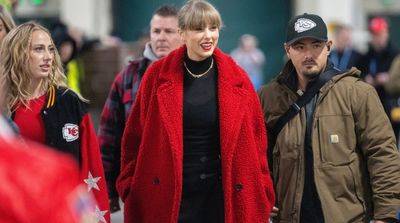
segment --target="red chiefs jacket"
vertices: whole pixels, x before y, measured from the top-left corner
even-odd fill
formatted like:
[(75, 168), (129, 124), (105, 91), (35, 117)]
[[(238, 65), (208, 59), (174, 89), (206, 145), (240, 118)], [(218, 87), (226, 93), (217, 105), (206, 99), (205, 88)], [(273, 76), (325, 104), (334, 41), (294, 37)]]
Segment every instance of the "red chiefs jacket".
[[(117, 183), (118, 192), (125, 203), (125, 222), (158, 223), (176, 223), (178, 218), (182, 192), (183, 128), (183, 58), (187, 48), (183, 46), (149, 67), (143, 79), (134, 105), (129, 116), (123, 138), (121, 164), (121, 173)], [(245, 72), (228, 56), (216, 49), (213, 56), (218, 66), (218, 96), (223, 190), (224, 194), (225, 222), (233, 223), (246, 222), (252, 223), (267, 222), (272, 207), (274, 203), (274, 194), (266, 159), (266, 134), (261, 107), (254, 89)]]
[(87, 184), (87, 190), (93, 192), (98, 204), (98, 217), (100, 222), (110, 222), (110, 216), (107, 190), (98, 142), (89, 113), (87, 111), (85, 103), (81, 101), (75, 93), (64, 88), (58, 88), (51, 86), (46, 99), (45, 106), (42, 110), (42, 116), (45, 128), (45, 141), (47, 145), (59, 151), (72, 155), (77, 161), (80, 167), (81, 182)]
[(78, 174), (78, 169), (75, 162), (67, 157), (60, 155), (37, 144), (31, 142), (23, 143), (14, 138), (4, 138), (0, 136), (0, 214), (0, 222), (20, 223), (41, 222), (77, 223), (91, 215), (95, 209), (93, 200), (88, 196), (87, 191), (78, 190), (80, 182)]

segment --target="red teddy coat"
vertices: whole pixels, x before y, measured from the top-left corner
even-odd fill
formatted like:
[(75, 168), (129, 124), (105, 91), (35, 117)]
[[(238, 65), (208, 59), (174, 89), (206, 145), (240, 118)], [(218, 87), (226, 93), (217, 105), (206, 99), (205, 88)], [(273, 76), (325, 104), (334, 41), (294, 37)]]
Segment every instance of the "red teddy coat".
[[(166, 57), (154, 63), (146, 72), (127, 122), (122, 143), (121, 172), (117, 182), (117, 189), (124, 203), (125, 223), (177, 223), (182, 193), (183, 139), (183, 60), (186, 49), (186, 45), (172, 52)], [(224, 198), (225, 218), (225, 223), (238, 223), (247, 222), (251, 223), (268, 222), (269, 215), (274, 203), (274, 193), (266, 158), (266, 132), (261, 107), (255, 91), (245, 72), (228, 56), (216, 48), (213, 55), (217, 64), (218, 70), (218, 96), (221, 152), (222, 178)]]

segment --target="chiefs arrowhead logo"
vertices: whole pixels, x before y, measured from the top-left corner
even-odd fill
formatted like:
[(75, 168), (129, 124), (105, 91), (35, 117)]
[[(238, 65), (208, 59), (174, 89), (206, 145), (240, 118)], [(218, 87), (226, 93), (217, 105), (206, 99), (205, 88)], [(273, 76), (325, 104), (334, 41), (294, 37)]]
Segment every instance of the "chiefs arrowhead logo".
[(309, 19), (303, 18), (301, 18), (297, 20), (294, 26), (296, 32), (299, 33), (310, 30), (311, 29), (315, 27), (316, 27), (316, 23), (313, 21)]
[(74, 141), (75, 140), (79, 138), (79, 128), (76, 124), (72, 124), (68, 123), (67, 124), (66, 123), (62, 129), (63, 138), (68, 142)]

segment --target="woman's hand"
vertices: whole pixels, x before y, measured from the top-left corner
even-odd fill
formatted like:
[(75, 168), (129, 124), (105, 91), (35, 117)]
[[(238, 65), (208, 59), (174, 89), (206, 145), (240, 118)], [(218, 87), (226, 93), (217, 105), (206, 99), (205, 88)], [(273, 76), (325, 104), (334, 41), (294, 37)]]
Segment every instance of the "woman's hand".
[(275, 205), (272, 209), (270, 216), (273, 217), (274, 217), (278, 216), (279, 210)]

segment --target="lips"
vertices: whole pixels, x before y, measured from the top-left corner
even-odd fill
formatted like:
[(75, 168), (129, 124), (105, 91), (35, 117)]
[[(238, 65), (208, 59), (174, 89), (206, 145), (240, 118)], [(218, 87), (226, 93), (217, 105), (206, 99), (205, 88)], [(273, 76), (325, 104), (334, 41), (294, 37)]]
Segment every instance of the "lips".
[(317, 64), (313, 61), (306, 61), (308, 62), (303, 62), (303, 65), (308, 66), (312, 66)]
[(156, 49), (159, 50), (167, 50), (170, 48), (167, 46), (157, 46)]
[(50, 69), (50, 65), (48, 64), (43, 64), (45, 65), (40, 65), (40, 68), (44, 71), (48, 71)]
[(201, 46), (201, 48), (206, 51), (208, 51), (212, 49), (212, 43), (203, 43), (199, 45)]

